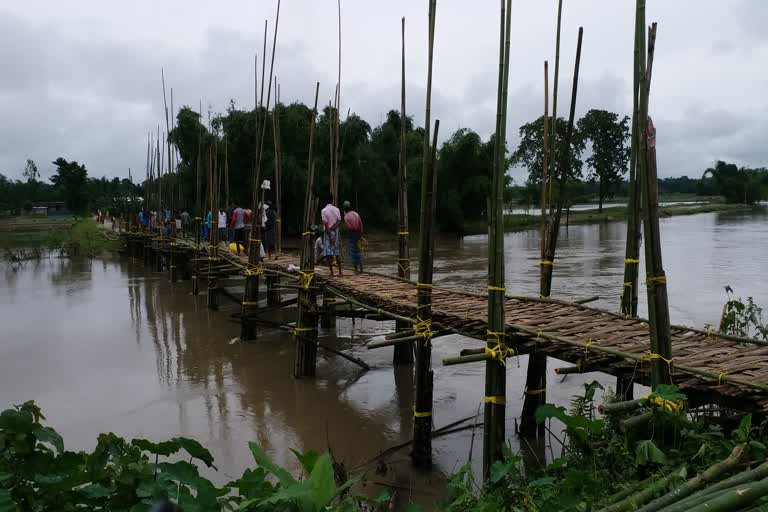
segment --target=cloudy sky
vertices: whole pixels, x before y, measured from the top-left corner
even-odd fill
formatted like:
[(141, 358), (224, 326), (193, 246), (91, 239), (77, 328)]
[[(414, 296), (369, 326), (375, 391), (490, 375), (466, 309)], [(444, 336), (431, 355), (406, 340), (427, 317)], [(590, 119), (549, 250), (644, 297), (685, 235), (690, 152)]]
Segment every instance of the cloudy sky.
[[(276, 0), (226, 0), (216, 3), (191, 0), (112, 2), (89, 0), (4, 2), (0, 15), (0, 173), (18, 178), (28, 157), (36, 160), (45, 178), (51, 175), (50, 161), (60, 156), (85, 163), (91, 175), (126, 176), (130, 167), (143, 177), (147, 132), (163, 122), (160, 71), (164, 66), (168, 87), (173, 87), (175, 106), (203, 104), (203, 108), (222, 112), (231, 98), (242, 107), (253, 108), (253, 52), (261, 53), (264, 20), (274, 23)], [(768, 82), (768, 31), (764, 30), (768, 4), (765, 0), (648, 0), (648, 20), (659, 23), (650, 108), (658, 130), (659, 175), (698, 175), (717, 158), (749, 165), (768, 165), (768, 103), (765, 92)], [(400, 17), (406, 16), (408, 111), (422, 124), (426, 61), (427, 0), (342, 0), (342, 110), (351, 109), (376, 125), (399, 103)], [(433, 116), (440, 119), (443, 135), (468, 126), (487, 137), (494, 125), (497, 49), (498, 2), (494, 0), (440, 0), (438, 4), (434, 71)], [(631, 108), (631, 71), (634, 7), (633, 0), (565, 0), (563, 15), (559, 112), (567, 113), (578, 26), (585, 27), (577, 115), (595, 107), (628, 114)], [(281, 100), (310, 102), (316, 80), (321, 83), (321, 103), (331, 99), (336, 79), (337, 38), (336, 0), (283, 0), (281, 10), (275, 70), (281, 84)], [(509, 142), (515, 148), (519, 126), (541, 114), (543, 107), (543, 60), (553, 68), (556, 0), (513, 0), (509, 117)]]

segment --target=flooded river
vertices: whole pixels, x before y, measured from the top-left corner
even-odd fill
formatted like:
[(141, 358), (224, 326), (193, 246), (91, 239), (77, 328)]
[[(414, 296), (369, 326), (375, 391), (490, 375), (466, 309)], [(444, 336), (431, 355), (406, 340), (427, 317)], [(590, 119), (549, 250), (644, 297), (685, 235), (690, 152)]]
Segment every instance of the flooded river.
[[(112, 431), (122, 436), (164, 439), (178, 434), (195, 437), (212, 450), (222, 474), (215, 477), (220, 482), (237, 476), (252, 463), (247, 442), (255, 439), (280, 463), (298, 469), (289, 448), (324, 451), (328, 449), (350, 469), (364, 463), (384, 449), (410, 439), (413, 391), (410, 367), (391, 367), (391, 349), (368, 351), (362, 346), (371, 336), (392, 330), (390, 322), (338, 320), (336, 331), (320, 330), (321, 341), (347, 350), (368, 362), (373, 370), (365, 372), (345, 360), (321, 354), (316, 380), (292, 379), (293, 340), (285, 330), (261, 328), (259, 342), (242, 344), (234, 340), (239, 334), (235, 303), (224, 301), (221, 311), (207, 311), (204, 295), (192, 296), (190, 282), (169, 283), (165, 274), (154, 273), (140, 262), (116, 256), (92, 261), (52, 259), (32, 261), (17, 269), (0, 262), (0, 408), (34, 398), (52, 423), (63, 435), (68, 449), (92, 449), (98, 433)], [(768, 307), (768, 275), (763, 270), (768, 253), (768, 214), (763, 212), (717, 213), (662, 219), (661, 224), (672, 322), (699, 326), (718, 322), (727, 284), (741, 297), (754, 296), (755, 302)], [(552, 295), (567, 299), (601, 296), (595, 306), (617, 311), (623, 273), (625, 226), (620, 223), (572, 226), (561, 233)], [(439, 360), (478, 343), (452, 335), (434, 342), (433, 357), (435, 372), (434, 423), (438, 427), (476, 413), (483, 396), (484, 364), (442, 367)], [(380, 482), (396, 482), (403, 498), (429, 505), (441, 494), (445, 478), (468, 460), (472, 431), (468, 430), (434, 440), (435, 468), (429, 475), (410, 472), (406, 449), (392, 456), (388, 475), (371, 474), (369, 486), (376, 493)], [(458, 240), (439, 240), (435, 265), (436, 285), (481, 291), (485, 288), (487, 237), (473, 236)], [(505, 236), (507, 293), (538, 295), (538, 232), (528, 231)], [(520, 413), (526, 361), (524, 357), (508, 362), (508, 430), (514, 448), (514, 419)], [(610, 386), (612, 379), (596, 374), (570, 376), (564, 381), (550, 372), (548, 400), (566, 405), (582, 383), (597, 379)], [(369, 250), (369, 269), (394, 273), (396, 246), (373, 241)], [(479, 464), (481, 437), (476, 434), (472, 463)], [(274, 319), (292, 322), (294, 310), (282, 311)], [(641, 313), (645, 314), (645, 297), (641, 294)]]

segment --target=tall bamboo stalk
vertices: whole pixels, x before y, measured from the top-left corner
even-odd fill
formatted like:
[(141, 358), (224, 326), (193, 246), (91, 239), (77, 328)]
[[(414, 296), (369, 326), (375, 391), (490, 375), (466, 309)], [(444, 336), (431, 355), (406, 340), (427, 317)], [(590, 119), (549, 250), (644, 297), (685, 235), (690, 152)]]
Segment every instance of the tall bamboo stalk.
[[(565, 187), (570, 173), (568, 157), (572, 138), (576, 104), (583, 33), (583, 28), (579, 27), (569, 117), (565, 135), (561, 144), (559, 153), (552, 153), (552, 160), (559, 156), (558, 169), (558, 195), (554, 215), (549, 225), (545, 257), (541, 264), (540, 293), (542, 297), (549, 297), (551, 290), (552, 269), (554, 262), (565, 195)], [(544, 435), (544, 424), (537, 425), (535, 418), (535, 412), (538, 406), (546, 402), (546, 354), (535, 350), (529, 356), (526, 380), (526, 392), (523, 407), (520, 431), (523, 436)], [(552, 174), (551, 179), (556, 175)]]
[[(411, 453), (413, 464), (419, 467), (431, 467), (431, 460), (432, 392), (433, 388), (433, 373), (431, 369), (431, 328), (432, 312), (431, 307), (433, 268), (433, 247), (432, 232), (433, 228), (435, 164), (436, 137), (434, 144), (430, 144), (430, 127), (433, 55), (436, 9), (436, 0), (429, 0), (428, 53), (427, 83), (425, 117), (425, 129), (421, 192), (419, 275), (417, 285), (417, 320), (416, 332), (423, 336), (423, 341), (415, 341), (415, 389), (413, 449)], [(435, 136), (439, 127), (439, 121), (435, 121)]]
[[(398, 211), (399, 223), (397, 272), (399, 277), (410, 280), (409, 229), (408, 214), (407, 175), (407, 147), (406, 130), (407, 116), (406, 112), (405, 63), (405, 16), (401, 20), (401, 100), (400, 123), (400, 145), (398, 175)], [(394, 345), (393, 364), (413, 364), (413, 343)], [(397, 330), (404, 330), (411, 326), (399, 321), (396, 325)]]
[(658, 195), (655, 128), (648, 115), (649, 93), (649, 85), (651, 76), (657, 24), (653, 23), (649, 31), (648, 46), (648, 65), (641, 67), (640, 88), (641, 86), (639, 127), (646, 127), (640, 134), (640, 144), (638, 157), (640, 166), (638, 180), (643, 188), (641, 195), (644, 205), (643, 212), (646, 265), (646, 279), (649, 315), (649, 322), (651, 353), (655, 355), (652, 361), (651, 383), (654, 390), (659, 384), (671, 383), (672, 353), (669, 311), (666, 278), (662, 262), (662, 255), (658, 213)]
[(274, 181), (275, 212), (276, 216), (275, 225), (275, 240), (277, 253), (280, 254), (282, 247), (282, 228), (281, 217), (282, 213), (281, 198), (281, 166), (280, 127), (279, 94), (278, 96), (279, 86), (275, 76), (275, 87), (276, 93), (275, 102), (275, 106), (273, 110), (272, 121), (274, 152), (274, 156), (275, 170)]
[(314, 274), (313, 234), (310, 228), (314, 214), (313, 200), (314, 180), (314, 136), (319, 90), (319, 81), (316, 85), (315, 99), (310, 121), (307, 181), (305, 196), (305, 204), (300, 262), (303, 281), (298, 293), (298, 318), (294, 334), (297, 338), (296, 343), (294, 374), (296, 378), (314, 376), (316, 367), (317, 337), (317, 293), (313, 282)]
[(166, 91), (165, 87), (164, 72), (163, 68), (161, 68), (161, 74), (163, 95), (166, 126), (167, 151), (168, 165), (168, 170), (169, 202), (168, 207), (172, 209), (173, 188), (170, 176), (173, 167), (172, 163), (170, 133), (169, 112), (167, 104)]
[[(553, 87), (552, 116), (552, 130), (550, 146), (550, 168), (549, 173), (551, 182), (556, 174), (556, 165), (557, 155), (556, 151), (557, 129), (557, 106), (559, 75), (560, 45), (562, 9), (563, 0), (558, 0), (557, 22), (556, 33), (556, 44), (555, 63)], [(552, 188), (550, 182), (549, 196), (549, 201), (552, 205)], [(545, 269), (541, 269), (543, 274)]]
[(635, 32), (633, 67), (633, 111), (632, 120), (629, 177), (629, 198), (627, 210), (627, 234), (625, 252), (625, 264), (623, 286), (620, 308), (621, 312), (629, 317), (637, 316), (639, 259), (640, 247), (640, 189), (637, 173), (637, 161), (640, 129), (639, 122), (639, 101), (640, 61), (645, 52), (645, 0), (637, 0), (636, 5)]
[(508, 350), (506, 346), (504, 305), (505, 299), (503, 197), (506, 168), (506, 128), (511, 28), (511, 0), (504, 0), (500, 0), (499, 86), (497, 96), (497, 127), (491, 197), (492, 213), (490, 217), (489, 250), (487, 351), (499, 356), (486, 362), (485, 399), (483, 449), (483, 465), (484, 475), (488, 476), (492, 462), (502, 459), (505, 436), (506, 383), (505, 362)]
[(543, 134), (543, 158), (541, 188), (541, 208), (540, 231), (540, 260), (543, 262), (546, 248), (547, 228), (547, 202), (549, 183), (548, 160), (548, 146), (549, 142), (548, 133), (549, 118), (548, 111), (549, 100), (548, 73), (548, 61), (544, 61), (544, 101)]
[(263, 55), (262, 62), (262, 72), (261, 81), (260, 98), (259, 102), (258, 107), (263, 107), (264, 87), (265, 72), (267, 40), (268, 24), (268, 20), (265, 19), (264, 28), (263, 50), (262, 55)]

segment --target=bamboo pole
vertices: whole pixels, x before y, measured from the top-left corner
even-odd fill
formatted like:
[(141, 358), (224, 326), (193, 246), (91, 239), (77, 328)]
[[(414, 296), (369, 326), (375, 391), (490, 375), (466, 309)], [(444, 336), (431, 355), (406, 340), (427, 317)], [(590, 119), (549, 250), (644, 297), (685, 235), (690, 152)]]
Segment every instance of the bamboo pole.
[[(407, 147), (406, 130), (407, 116), (406, 112), (405, 63), (405, 16), (401, 20), (401, 99), (400, 122), (400, 147), (398, 167), (398, 216), (399, 220), (397, 274), (402, 279), (410, 280), (409, 222), (408, 217), (407, 172)], [(393, 364), (413, 364), (414, 348), (412, 344), (405, 345), (395, 345), (393, 355)], [(398, 331), (408, 328), (408, 324), (399, 322), (395, 324)]]
[(314, 273), (314, 259), (313, 234), (310, 228), (314, 214), (313, 210), (314, 164), (313, 156), (314, 136), (319, 90), (319, 82), (317, 82), (313, 109), (311, 114), (309, 142), (307, 185), (305, 195), (305, 205), (301, 252), (301, 273), (304, 284), (298, 293), (298, 317), (294, 333), (298, 335), (296, 343), (294, 378), (313, 377), (316, 371), (317, 333), (317, 326), (318, 320), (316, 287), (313, 283)]
[(275, 105), (273, 111), (272, 120), (274, 151), (275, 175), (274, 174), (275, 190), (275, 211), (276, 215), (275, 226), (275, 234), (276, 252), (280, 255), (282, 248), (282, 224), (281, 220), (282, 212), (281, 198), (282, 194), (281, 189), (281, 173), (280, 120), (280, 101), (278, 92), (279, 86), (275, 76), (275, 86), (276, 94)]
[(540, 231), (540, 260), (543, 261), (545, 257), (547, 230), (547, 204), (549, 176), (548, 169), (548, 149), (549, 141), (548, 134), (549, 116), (548, 112), (549, 98), (549, 87), (548, 82), (549, 78), (548, 65), (548, 61), (544, 61), (544, 106), (543, 129), (543, 159), (541, 185), (541, 208)]
[[(433, 267), (432, 236), (434, 204), (435, 156), (436, 136), (434, 144), (430, 143), (432, 75), (436, 8), (436, 0), (429, 0), (428, 19), (428, 58), (423, 153), (422, 177), (421, 190), (419, 275), (417, 285), (417, 319), (416, 332), (423, 335), (423, 342), (415, 342), (415, 395), (413, 433), (414, 444), (411, 454), (412, 461), (415, 466), (424, 468), (431, 467), (431, 440), (433, 373), (431, 369), (431, 350), (430, 339), (432, 316), (431, 306)], [(435, 136), (439, 128), (439, 121), (435, 121)]]
[(640, 128), (638, 124), (639, 120), (639, 102), (640, 60), (645, 51), (645, 0), (637, 0), (636, 5), (635, 34), (633, 68), (633, 109), (631, 135), (629, 179), (629, 198), (627, 210), (627, 233), (625, 253), (625, 266), (620, 311), (628, 317), (633, 317), (637, 315), (639, 258), (640, 246), (640, 188), (637, 178), (637, 160)]
[(268, 26), (268, 21), (265, 18), (264, 27), (263, 50), (261, 83), (260, 93), (260, 97), (258, 105), (259, 108), (263, 107), (264, 87), (265, 72), (266, 56), (267, 40)]
[(218, 297), (218, 282), (213, 268), (218, 259), (218, 223), (214, 229), (214, 219), (217, 219), (218, 209), (218, 171), (217, 167), (218, 155), (218, 141), (216, 137), (213, 143), (209, 148), (209, 169), (208, 173), (209, 179), (209, 198), (212, 215), (212, 220), (210, 234), (210, 243), (208, 259), (208, 290), (207, 305), (209, 309), (218, 309), (219, 302)]
[(558, 0), (556, 35), (556, 42), (555, 65), (553, 87), (552, 116), (552, 130), (549, 154), (551, 154), (549, 175), (550, 177), (549, 200), (551, 206), (552, 203), (552, 182), (556, 173), (556, 160), (557, 108), (559, 76), (560, 44), (562, 8), (563, 0)]
[(488, 297), (488, 319), (486, 351), (490, 354), (499, 354), (498, 358), (490, 358), (486, 363), (484, 428), (483, 443), (483, 471), (486, 478), (489, 474), (491, 465), (496, 461), (503, 459), (503, 448), (505, 441), (506, 378), (505, 370), (506, 356), (509, 351), (505, 338), (505, 300), (503, 203), (504, 177), (506, 170), (506, 119), (511, 28), (511, 0), (500, 0), (499, 69), (497, 100), (497, 127), (491, 199), (492, 212), (490, 218)]
[(640, 165), (639, 181), (643, 189), (641, 196), (644, 203), (644, 215), (643, 223), (645, 239), (646, 274), (651, 352), (658, 355), (652, 362), (651, 384), (654, 389), (660, 384), (671, 382), (672, 351), (671, 342), (671, 332), (665, 272), (663, 268), (658, 212), (658, 193), (655, 140), (655, 129), (648, 115), (649, 85), (652, 68), (652, 58), (655, 47), (656, 23), (652, 24), (649, 32), (648, 57), (648, 69), (641, 69), (641, 89), (639, 126), (645, 128), (640, 135), (639, 161)]

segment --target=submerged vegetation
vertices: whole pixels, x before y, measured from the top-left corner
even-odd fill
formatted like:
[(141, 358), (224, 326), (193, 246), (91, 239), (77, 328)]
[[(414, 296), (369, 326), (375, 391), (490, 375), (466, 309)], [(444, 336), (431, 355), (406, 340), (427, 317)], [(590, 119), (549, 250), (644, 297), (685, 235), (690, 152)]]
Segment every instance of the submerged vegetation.
[(60, 257), (74, 257), (83, 256), (92, 258), (104, 253), (116, 251), (122, 245), (117, 235), (99, 227), (95, 220), (89, 217), (75, 219), (67, 218), (48, 221), (42, 219), (40, 223), (21, 224), (5, 238), (4, 258), (12, 262), (18, 263), (31, 259), (39, 259), (45, 256), (52, 255)]

